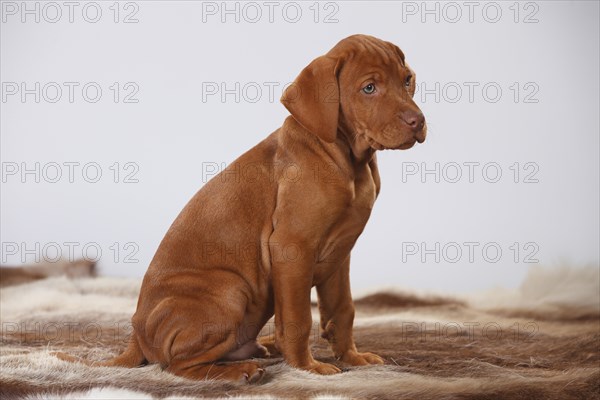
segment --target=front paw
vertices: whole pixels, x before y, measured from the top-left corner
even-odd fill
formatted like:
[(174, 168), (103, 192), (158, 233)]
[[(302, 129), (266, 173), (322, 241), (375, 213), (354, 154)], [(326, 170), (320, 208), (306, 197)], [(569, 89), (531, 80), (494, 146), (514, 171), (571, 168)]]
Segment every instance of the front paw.
[(353, 366), (360, 366), (376, 364), (384, 364), (384, 360), (379, 356), (375, 354), (369, 352), (365, 352), (361, 353), (354, 351), (347, 351), (341, 358), (342, 361)]

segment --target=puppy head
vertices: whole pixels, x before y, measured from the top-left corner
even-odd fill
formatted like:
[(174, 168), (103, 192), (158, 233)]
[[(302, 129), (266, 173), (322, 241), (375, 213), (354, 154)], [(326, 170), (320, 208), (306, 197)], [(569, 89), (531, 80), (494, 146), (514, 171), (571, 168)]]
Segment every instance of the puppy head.
[(301, 125), (327, 142), (335, 141), (339, 128), (351, 135), (352, 140), (363, 139), (374, 149), (407, 149), (425, 140), (427, 129), (424, 116), (412, 99), (415, 91), (415, 74), (405, 62), (404, 55), (398, 47), (388, 42), (364, 35), (355, 35), (342, 40), (327, 54), (316, 59), (303, 70), (292, 85), (284, 92), (281, 101)]

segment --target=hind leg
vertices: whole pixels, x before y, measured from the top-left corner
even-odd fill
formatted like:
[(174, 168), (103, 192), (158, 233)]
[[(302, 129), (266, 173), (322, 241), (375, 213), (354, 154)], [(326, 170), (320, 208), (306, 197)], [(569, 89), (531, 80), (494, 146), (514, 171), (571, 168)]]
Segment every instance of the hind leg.
[(250, 340), (244, 344), (240, 347), (232, 351), (225, 355), (222, 359), (224, 361), (234, 361), (243, 360), (251, 358), (265, 358), (271, 356), (267, 348), (255, 340)]
[(184, 366), (180, 364), (171, 364), (166, 370), (176, 375), (195, 380), (205, 380), (214, 379), (234, 381), (245, 383), (255, 383), (259, 381), (264, 374), (264, 368), (263, 370), (257, 362), (243, 362), (239, 363), (220, 363), (200, 364), (189, 366)]
[[(166, 370), (176, 375), (195, 380), (203, 380), (214, 379), (253, 383), (258, 381), (262, 378), (264, 371), (257, 362), (247, 362), (231, 363), (223, 362), (231, 354), (240, 356), (246, 354), (236, 354), (235, 346), (238, 335), (233, 330), (224, 336), (218, 335), (197, 335), (197, 331), (193, 328), (182, 331), (174, 338), (170, 351), (173, 356), (168, 362)], [(237, 349), (238, 352), (244, 353), (255, 347), (250, 343)], [(230, 360), (239, 358), (231, 357)]]
[(257, 339), (257, 342), (267, 350), (269, 358), (270, 357), (277, 357), (281, 356), (281, 352), (279, 350), (276, 346), (275, 335), (273, 334), (269, 334), (271, 335), (262, 336)]
[[(205, 294), (202, 301), (183, 297), (172, 297), (164, 300), (156, 306), (145, 323), (145, 339), (152, 339), (146, 343), (145, 349), (149, 355), (148, 361), (160, 363), (167, 371), (179, 376), (195, 380), (218, 379), (251, 383), (259, 380), (265, 372), (257, 362), (224, 363), (220, 361), (230, 361), (248, 357), (258, 349), (255, 340), (247, 340), (240, 332), (245, 331), (239, 327), (244, 322), (245, 310), (245, 303), (230, 303), (223, 304), (215, 301)], [(197, 304), (203, 304), (202, 313), (198, 312)], [(227, 358), (230, 353), (234, 357)]]
[(262, 378), (264, 371), (257, 362), (223, 362), (240, 359), (235, 357), (226, 358), (230, 355), (244, 356), (246, 352), (255, 348), (251, 342), (234, 350), (238, 336), (236, 330), (230, 330), (223, 336), (216, 334), (197, 335), (197, 330), (192, 328), (179, 332), (170, 347), (170, 351), (173, 356), (169, 361), (166, 370), (176, 375), (195, 380), (203, 380), (214, 379), (253, 383), (258, 381)]
[[(242, 362), (226, 362), (246, 359), (265, 349), (254, 341), (250, 341), (235, 349), (238, 335), (235, 331), (231, 331), (225, 338), (218, 335), (205, 335), (199, 340), (191, 340), (183, 332), (175, 340), (171, 349), (175, 351), (177, 355), (170, 360), (167, 370), (173, 374), (192, 379), (199, 380), (216, 379), (252, 383), (257, 382), (261, 379), (265, 372), (257, 362), (248, 361)], [(216, 338), (218, 342), (208, 349), (204, 346)], [(182, 347), (180, 343), (185, 343)]]

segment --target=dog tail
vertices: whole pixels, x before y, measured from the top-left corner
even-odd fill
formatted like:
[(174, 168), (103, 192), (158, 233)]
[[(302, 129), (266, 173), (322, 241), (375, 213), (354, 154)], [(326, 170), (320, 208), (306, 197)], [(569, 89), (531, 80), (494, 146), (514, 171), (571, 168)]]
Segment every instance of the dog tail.
[(91, 366), (101, 366), (116, 367), (133, 368), (144, 364), (146, 360), (137, 340), (135, 333), (133, 333), (127, 347), (123, 353), (110, 360), (102, 362), (97, 362), (85, 360), (62, 352), (51, 353), (61, 360), (75, 363), (76, 362)]

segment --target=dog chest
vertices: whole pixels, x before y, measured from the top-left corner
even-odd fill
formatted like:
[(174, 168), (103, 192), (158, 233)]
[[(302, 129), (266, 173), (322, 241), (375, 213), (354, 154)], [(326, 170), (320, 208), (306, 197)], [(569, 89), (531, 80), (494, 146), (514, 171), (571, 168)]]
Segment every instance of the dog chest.
[(328, 232), (323, 239), (319, 252), (318, 259), (318, 263), (329, 261), (336, 263), (346, 258), (358, 238), (364, 229), (369, 218), (376, 198), (376, 185), (368, 167), (356, 175), (344, 191), (344, 199), (345, 207), (340, 208)]

